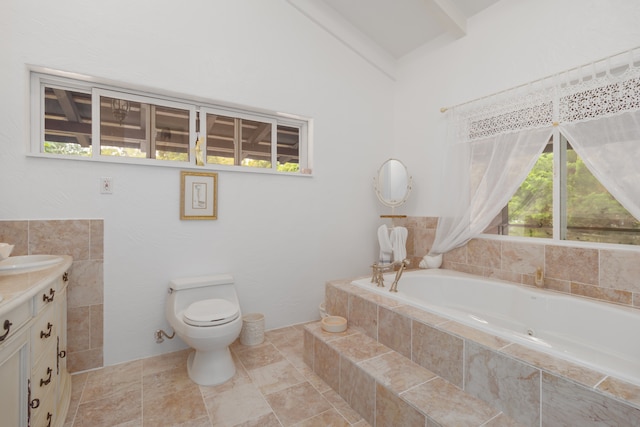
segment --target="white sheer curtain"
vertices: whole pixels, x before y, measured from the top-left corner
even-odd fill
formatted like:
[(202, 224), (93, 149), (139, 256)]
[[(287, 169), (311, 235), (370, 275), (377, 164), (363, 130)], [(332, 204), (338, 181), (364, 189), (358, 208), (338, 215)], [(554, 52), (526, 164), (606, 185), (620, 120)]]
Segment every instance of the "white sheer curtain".
[[(634, 217), (640, 220), (640, 68), (635, 62), (635, 49), (600, 61), (607, 64), (596, 71), (596, 63), (591, 64), (591, 76), (581, 75), (583, 67), (566, 71), (564, 84), (559, 83), (560, 75), (536, 82), (547, 87), (533, 91), (529, 84), (523, 93), (517, 94), (521, 87), (453, 108), (448, 119), (450, 132), (453, 142), (449, 147), (442, 183), (444, 189), (441, 204), (442, 213), (437, 226), (435, 240), (429, 255), (439, 255), (464, 244), (484, 230), (507, 203), (529, 173), (550, 137), (554, 125), (566, 137), (591, 172)], [(623, 55), (627, 55), (629, 60), (612, 71), (611, 60), (621, 60)], [(579, 75), (575, 78), (568, 78), (575, 70)]]
[(640, 69), (631, 63), (622, 74), (614, 75), (608, 72), (601, 76), (561, 88), (561, 95), (559, 101), (560, 131), (568, 140), (591, 172), (604, 186), (635, 218), (640, 220)]
[(434, 242), (429, 255), (442, 254), (463, 245), (475, 236), (480, 235), (508, 202), (527, 176), (551, 137), (553, 126), (552, 90), (541, 90), (521, 95), (511, 94), (507, 100), (483, 106), (472, 106), (465, 111), (452, 111), (450, 121), (454, 143), (450, 146), (442, 181), (443, 190), (442, 207), (444, 214), (439, 218)]

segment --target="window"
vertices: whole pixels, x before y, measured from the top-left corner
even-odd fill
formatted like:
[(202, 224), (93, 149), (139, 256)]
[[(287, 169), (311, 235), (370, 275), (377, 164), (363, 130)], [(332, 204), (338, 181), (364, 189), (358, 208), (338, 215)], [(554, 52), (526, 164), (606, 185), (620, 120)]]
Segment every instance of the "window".
[[(554, 238), (554, 227), (559, 238), (565, 240), (640, 245), (640, 222), (631, 215), (606, 189), (592, 174), (566, 138), (561, 133), (557, 139), (557, 147), (554, 154), (553, 138), (548, 144), (526, 179), (503, 210), (487, 229), (486, 233), (516, 236)], [(554, 163), (558, 170), (558, 194), (554, 200), (553, 194), (554, 174)], [(554, 221), (554, 203), (558, 205), (555, 211), (559, 213), (559, 218)], [(558, 156), (558, 161), (554, 162), (554, 155)]]
[(152, 104), (149, 99), (134, 97), (121, 98), (123, 96), (96, 90), (100, 103), (100, 156), (111, 156), (156, 159), (170, 161), (189, 162), (190, 121), (191, 111), (188, 105), (169, 104), (156, 100)]
[[(310, 119), (261, 110), (245, 109), (185, 98), (103, 83), (91, 78), (68, 78), (62, 73), (45, 73), (33, 70), (31, 77), (32, 97), (32, 139), (29, 154), (63, 158), (70, 158), (183, 167), (194, 166), (212, 169), (310, 174), (309, 138)], [(198, 152), (203, 152), (202, 161), (196, 160)]]

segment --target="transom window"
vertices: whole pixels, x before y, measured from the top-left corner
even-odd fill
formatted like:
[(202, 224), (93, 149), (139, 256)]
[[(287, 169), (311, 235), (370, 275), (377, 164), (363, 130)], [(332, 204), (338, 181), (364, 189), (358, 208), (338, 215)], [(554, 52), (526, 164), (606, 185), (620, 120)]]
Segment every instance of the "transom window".
[(310, 119), (261, 110), (241, 109), (213, 103), (198, 101), (109, 85), (90, 79), (82, 80), (34, 71), (31, 78), (32, 98), (32, 139), (29, 154), (57, 157), (185, 167), (190, 165), (212, 169), (219, 169), (310, 174), (309, 138)]

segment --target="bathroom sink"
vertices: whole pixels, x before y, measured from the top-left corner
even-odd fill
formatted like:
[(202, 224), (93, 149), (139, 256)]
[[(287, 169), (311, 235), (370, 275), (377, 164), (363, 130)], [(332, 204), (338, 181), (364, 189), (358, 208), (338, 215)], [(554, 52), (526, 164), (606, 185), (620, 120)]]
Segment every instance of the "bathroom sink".
[(1, 261), (0, 262), (0, 273), (7, 272), (21, 272), (32, 271), (46, 268), (63, 261), (62, 256), (52, 255), (26, 255), (24, 256), (17, 256), (9, 257)]

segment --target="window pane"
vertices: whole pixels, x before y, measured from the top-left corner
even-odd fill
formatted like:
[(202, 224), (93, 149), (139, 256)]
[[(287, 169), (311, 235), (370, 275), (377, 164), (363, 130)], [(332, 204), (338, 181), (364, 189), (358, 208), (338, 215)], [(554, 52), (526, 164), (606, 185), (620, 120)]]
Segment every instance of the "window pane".
[(271, 123), (262, 122), (213, 114), (206, 114), (207, 140), (207, 163), (212, 164), (237, 165), (260, 168), (271, 168)]
[(109, 97), (101, 96), (100, 138), (101, 148), (100, 154), (106, 156), (116, 156), (142, 158), (151, 158), (163, 160), (184, 161), (189, 161), (189, 110), (173, 108)]
[(549, 144), (538, 160), (525, 180), (508, 204), (508, 233), (503, 233), (514, 236), (553, 238), (553, 158), (552, 145)]
[(550, 141), (525, 180), (504, 209), (498, 214), (484, 232), (488, 234), (495, 234), (526, 237), (553, 238), (553, 145)]
[(206, 162), (209, 164), (215, 164), (234, 165), (235, 151), (236, 119), (232, 117), (212, 114), (206, 114), (206, 143), (207, 151)]
[(67, 155), (73, 155), (91, 157), (91, 122), (92, 118), (91, 107), (91, 94), (48, 87), (44, 87), (44, 152)]
[(277, 128), (277, 154), (278, 164), (277, 168), (279, 171), (294, 172), (299, 172), (299, 156), (300, 128), (278, 125)]
[(576, 152), (568, 145), (567, 150), (567, 240), (629, 244), (640, 245), (640, 222), (633, 217), (606, 189), (591, 173)]
[(271, 123), (267, 123), (245, 119), (241, 119), (241, 165), (244, 166), (260, 168), (271, 168), (271, 154), (272, 150), (271, 143)]

